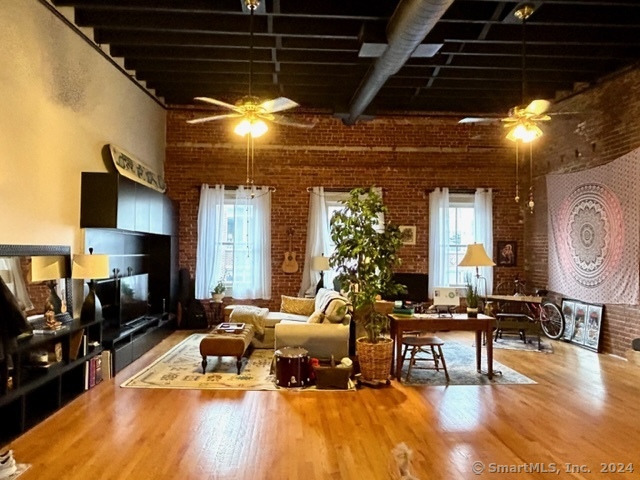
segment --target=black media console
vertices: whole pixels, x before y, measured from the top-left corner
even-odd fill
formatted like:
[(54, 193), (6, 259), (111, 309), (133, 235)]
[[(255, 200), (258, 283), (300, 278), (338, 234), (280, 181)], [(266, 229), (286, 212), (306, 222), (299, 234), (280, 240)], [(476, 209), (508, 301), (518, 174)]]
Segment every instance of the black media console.
[(103, 335), (103, 344), (105, 349), (111, 350), (112, 354), (113, 370), (114, 374), (118, 372), (148, 351), (154, 346), (171, 333), (175, 322), (175, 314), (163, 314), (144, 316), (128, 326), (120, 328), (105, 328)]

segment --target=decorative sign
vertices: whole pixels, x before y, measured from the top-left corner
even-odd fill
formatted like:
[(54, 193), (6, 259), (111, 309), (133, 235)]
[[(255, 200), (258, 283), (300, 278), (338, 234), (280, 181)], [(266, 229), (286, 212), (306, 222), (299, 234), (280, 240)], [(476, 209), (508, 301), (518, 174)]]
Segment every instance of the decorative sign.
[(123, 176), (153, 189), (164, 193), (166, 189), (166, 185), (163, 176), (151, 170), (137, 159), (126, 152), (113, 145), (109, 145), (112, 158), (118, 172)]
[(600, 352), (601, 347), (600, 340), (603, 310), (603, 306), (567, 299), (562, 300), (562, 312), (565, 319), (565, 330), (563, 335), (563, 339), (596, 352)]

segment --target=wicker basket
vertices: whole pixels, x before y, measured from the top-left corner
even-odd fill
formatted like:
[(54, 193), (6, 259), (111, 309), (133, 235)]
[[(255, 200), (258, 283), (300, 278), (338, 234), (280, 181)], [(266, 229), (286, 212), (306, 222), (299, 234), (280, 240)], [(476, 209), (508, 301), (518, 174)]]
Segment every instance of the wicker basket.
[(356, 339), (356, 350), (360, 367), (361, 375), (364, 380), (381, 380), (385, 381), (389, 379), (391, 367), (393, 350), (393, 341), (388, 338), (382, 338), (375, 344), (368, 342), (366, 337)]
[(316, 387), (319, 389), (349, 389), (349, 381), (352, 371), (352, 367), (336, 367), (334, 358), (332, 354), (330, 365), (314, 365), (313, 369), (316, 376)]

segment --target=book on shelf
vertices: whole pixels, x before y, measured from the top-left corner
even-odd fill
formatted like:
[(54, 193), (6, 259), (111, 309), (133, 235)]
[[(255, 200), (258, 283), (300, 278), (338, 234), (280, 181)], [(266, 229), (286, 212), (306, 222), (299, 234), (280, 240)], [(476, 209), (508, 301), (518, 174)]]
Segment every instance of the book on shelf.
[(102, 361), (102, 357), (99, 355), (93, 357), (85, 362), (85, 390), (88, 390), (92, 388), (103, 380)]
[(112, 371), (111, 367), (112, 363), (111, 351), (105, 349), (101, 354), (101, 360), (102, 378), (105, 380), (109, 380), (112, 376)]

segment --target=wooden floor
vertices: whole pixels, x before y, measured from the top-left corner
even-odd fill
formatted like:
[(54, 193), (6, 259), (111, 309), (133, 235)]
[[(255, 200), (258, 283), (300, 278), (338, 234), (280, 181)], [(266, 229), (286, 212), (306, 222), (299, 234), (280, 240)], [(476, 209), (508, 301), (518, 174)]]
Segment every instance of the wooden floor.
[[(572, 478), (591, 479), (640, 478), (640, 387), (640, 369), (618, 358), (600, 355), (563, 343), (553, 342), (554, 355), (494, 349), (496, 359), (533, 379), (537, 385), (406, 387), (394, 381), (390, 387), (349, 392), (266, 392), (121, 389), (118, 385), (188, 334), (178, 331), (108, 382), (104, 382), (10, 444), (19, 463), (33, 464), (19, 480), (118, 479), (353, 479), (360, 480), (399, 478), (392, 465), (391, 449), (404, 441), (414, 453), (411, 473), (420, 480)], [(610, 464), (614, 467), (633, 465), (634, 473), (609, 473), (602, 469)], [(484, 473), (473, 474), (474, 462), (483, 462)], [(462, 333), (454, 337), (471, 344), (473, 336)], [(536, 468), (542, 471), (560, 469), (562, 473), (529, 473)], [(568, 463), (575, 470), (584, 473), (565, 473)], [(511, 468), (513, 473), (498, 473), (499, 468)]]

